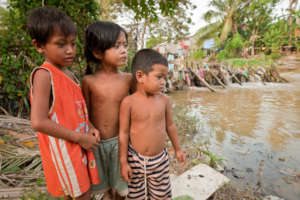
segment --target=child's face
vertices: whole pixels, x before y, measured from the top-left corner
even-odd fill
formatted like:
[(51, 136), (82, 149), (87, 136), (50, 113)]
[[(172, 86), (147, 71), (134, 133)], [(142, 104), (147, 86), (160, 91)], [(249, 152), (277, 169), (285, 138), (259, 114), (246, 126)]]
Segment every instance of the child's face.
[(40, 53), (44, 54), (45, 58), (45, 62), (46, 61), (52, 64), (57, 67), (62, 68), (71, 65), (75, 57), (76, 53), (76, 36), (74, 35), (70, 35), (66, 37), (61, 31), (56, 29), (51, 37), (46, 44), (42, 45), (39, 51)]
[(127, 48), (128, 44), (126, 38), (125, 33), (121, 31), (119, 36), (116, 42), (115, 46), (112, 47), (108, 49), (104, 52), (104, 56), (102, 60), (102, 64), (107, 64), (113, 66), (122, 66), (126, 64), (127, 60)]
[(147, 76), (147, 74), (144, 74), (143, 83), (144, 89), (147, 93), (152, 94), (159, 94), (164, 88), (166, 83), (166, 79), (168, 72), (168, 67), (164, 66), (166, 65), (158, 64), (154, 64), (152, 67), (152, 71), (149, 72)]

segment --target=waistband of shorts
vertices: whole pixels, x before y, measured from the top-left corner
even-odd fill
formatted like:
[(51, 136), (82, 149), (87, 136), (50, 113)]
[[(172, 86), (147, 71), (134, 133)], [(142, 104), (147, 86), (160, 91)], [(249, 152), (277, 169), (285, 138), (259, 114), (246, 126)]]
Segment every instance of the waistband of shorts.
[(102, 139), (101, 138), (100, 143), (105, 143), (105, 144), (109, 143), (113, 143), (118, 142), (118, 136), (114, 137), (106, 139)]
[(131, 151), (132, 152), (144, 160), (144, 159), (149, 160), (155, 160), (160, 157), (164, 154), (167, 154), (166, 148), (164, 147), (163, 151), (157, 154), (158, 155), (150, 156), (146, 156), (142, 155), (136, 151), (130, 143), (129, 143), (128, 147), (128, 151)]

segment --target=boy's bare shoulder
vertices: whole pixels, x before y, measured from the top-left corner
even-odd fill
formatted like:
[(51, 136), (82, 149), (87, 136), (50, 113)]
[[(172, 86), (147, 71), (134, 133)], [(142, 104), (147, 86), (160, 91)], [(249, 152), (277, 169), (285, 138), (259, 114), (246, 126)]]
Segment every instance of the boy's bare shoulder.
[(93, 77), (92, 73), (91, 75), (84, 75), (82, 81), (82, 82), (86, 83), (90, 82), (93, 78)]
[(126, 77), (126, 80), (127, 78), (130, 82), (132, 79), (132, 74), (127, 72), (121, 72), (121, 73), (122, 76)]
[(84, 75), (82, 80), (82, 84), (87, 85), (92, 85), (97, 84), (100, 80), (101, 82), (101, 78), (100, 78), (94, 74), (90, 74), (88, 75)]
[(126, 96), (125, 96), (122, 101), (122, 105), (130, 106), (131, 104), (134, 100), (135, 99), (134, 94)]
[(161, 93), (160, 96), (160, 97), (163, 101), (168, 103), (170, 100), (169, 101), (169, 96), (168, 96), (165, 94)]

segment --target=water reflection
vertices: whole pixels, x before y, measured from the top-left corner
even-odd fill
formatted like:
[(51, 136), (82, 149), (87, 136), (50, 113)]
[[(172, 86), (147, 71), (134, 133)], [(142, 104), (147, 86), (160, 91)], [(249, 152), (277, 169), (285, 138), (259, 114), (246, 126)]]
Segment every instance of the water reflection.
[[(285, 181), (292, 172), (300, 175), (300, 78), (300, 74), (287, 74), (293, 82), (286, 84), (282, 84), (268, 83), (264, 85), (260, 83), (248, 83), (241, 86), (237, 85), (233, 85), (224, 90), (220, 90), (216, 93), (209, 92), (204, 89), (199, 91), (180, 91), (171, 94), (175, 114), (183, 110), (189, 118), (176, 120), (187, 120), (187, 126), (193, 119), (197, 125), (196, 134), (185, 132), (181, 138), (183, 141), (191, 141), (202, 144), (205, 139), (209, 141), (211, 151), (226, 158), (228, 162), (229, 167), (233, 168), (240, 169), (245, 177), (243, 180), (236, 180), (244, 183), (249, 182), (254, 185), (257, 181), (257, 169), (260, 161), (264, 159), (263, 180), (263, 185), (266, 193), (276, 194), (287, 199), (295, 199), (299, 200), (300, 194), (300, 180), (294, 177), (291, 184), (291, 180)], [(252, 174), (244, 171), (248, 168), (254, 169)], [(291, 172), (290, 174), (282, 173), (287, 171)]]

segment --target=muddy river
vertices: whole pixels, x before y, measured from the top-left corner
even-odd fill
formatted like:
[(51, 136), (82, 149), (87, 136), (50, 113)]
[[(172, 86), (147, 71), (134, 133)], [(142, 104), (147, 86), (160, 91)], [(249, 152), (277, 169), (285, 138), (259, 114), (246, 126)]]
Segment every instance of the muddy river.
[(181, 115), (180, 120), (185, 120), (186, 126), (193, 126), (193, 129), (189, 128), (187, 132), (180, 133), (180, 140), (187, 149), (189, 145), (206, 145), (212, 153), (226, 159), (226, 168), (232, 172), (227, 174), (230, 178), (241, 185), (255, 187), (260, 178), (261, 180), (263, 194), (272, 194), (290, 200), (300, 200), (300, 72), (293, 72), (285, 72), (282, 76), (288, 79), (291, 83), (266, 83), (266, 85), (259, 83), (244, 83), (242, 86), (233, 84), (226, 89), (218, 89), (216, 93), (209, 92), (206, 88), (194, 90), (174, 92), (170, 94), (173, 104), (173, 110), (175, 115)]

